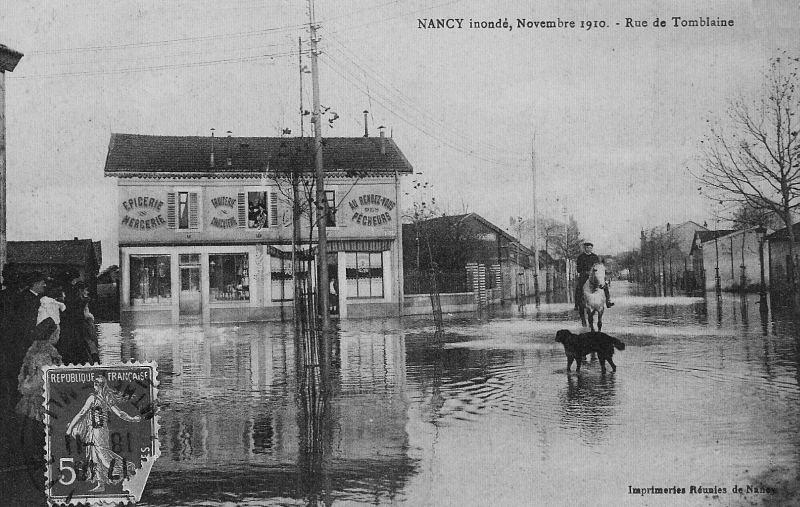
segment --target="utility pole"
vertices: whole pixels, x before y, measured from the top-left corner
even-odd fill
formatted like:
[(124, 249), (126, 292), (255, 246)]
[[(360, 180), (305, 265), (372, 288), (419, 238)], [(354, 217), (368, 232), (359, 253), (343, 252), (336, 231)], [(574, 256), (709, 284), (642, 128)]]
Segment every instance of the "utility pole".
[(317, 28), (315, 20), (314, 0), (309, 0), (309, 24), (311, 39), (312, 86), (313, 98), (313, 118), (315, 138), (316, 182), (316, 197), (318, 240), (317, 273), (317, 295), (320, 324), (323, 331), (327, 331), (329, 324), (329, 283), (327, 253), (327, 233), (326, 229), (327, 213), (327, 201), (324, 186), (324, 174), (322, 144), (322, 127), (321, 123), (318, 58), (318, 44)]
[(5, 73), (13, 71), (23, 54), (9, 48), (4, 45), (0, 44), (0, 273), (5, 266), (7, 259), (7, 232), (6, 209), (6, 147), (5, 104)]
[(538, 216), (536, 176), (535, 143), (535, 134), (532, 143), (531, 159), (532, 167), (532, 190), (533, 212), (533, 242), (534, 282), (534, 292), (535, 304), (538, 308), (540, 304), (539, 285), (539, 264), (538, 241)]

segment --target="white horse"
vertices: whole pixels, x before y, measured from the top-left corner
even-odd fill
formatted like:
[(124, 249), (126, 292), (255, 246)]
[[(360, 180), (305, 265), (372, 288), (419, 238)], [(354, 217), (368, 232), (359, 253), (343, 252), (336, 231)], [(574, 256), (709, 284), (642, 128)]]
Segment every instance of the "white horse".
[(587, 280), (583, 285), (582, 296), (581, 309), (580, 313), (582, 324), (585, 328), (587, 317), (592, 331), (595, 332), (594, 321), (594, 315), (597, 314), (597, 331), (601, 331), (602, 327), (602, 316), (606, 306), (606, 299), (604, 289), (606, 283), (605, 274), (605, 265), (601, 263), (596, 263), (592, 267)]

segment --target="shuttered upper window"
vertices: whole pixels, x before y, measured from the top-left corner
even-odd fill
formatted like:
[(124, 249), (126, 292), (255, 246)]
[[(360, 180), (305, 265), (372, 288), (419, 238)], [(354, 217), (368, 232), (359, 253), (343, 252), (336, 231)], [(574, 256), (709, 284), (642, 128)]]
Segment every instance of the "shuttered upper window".
[[(278, 193), (270, 190), (251, 190), (246, 193), (246, 209), (240, 204), (239, 211), (241, 224), (242, 215), (246, 214), (246, 218), (247, 227), (253, 229), (261, 229), (270, 227), (274, 227), (278, 225)], [(239, 203), (243, 202), (244, 193), (239, 193)]]
[(200, 226), (200, 218), (199, 193), (195, 191), (178, 191), (176, 192), (169, 192), (167, 196), (167, 224), (170, 229), (187, 230), (199, 230)]

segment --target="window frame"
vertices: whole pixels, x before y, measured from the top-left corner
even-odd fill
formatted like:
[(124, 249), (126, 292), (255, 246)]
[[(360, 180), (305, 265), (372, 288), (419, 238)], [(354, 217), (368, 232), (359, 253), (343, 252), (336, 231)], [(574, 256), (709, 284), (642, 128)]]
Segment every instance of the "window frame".
[(325, 194), (326, 208), (326, 228), (334, 228), (338, 227), (337, 220), (336, 195), (336, 189), (324, 189)]
[[(347, 251), (345, 254), (345, 294), (347, 299), (385, 299), (385, 268), (383, 256), (383, 252), (357, 252)], [(360, 274), (359, 261), (359, 256), (367, 255), (368, 263), (366, 268), (368, 274), (380, 267), (380, 295), (375, 295), (372, 293), (373, 281), (378, 278), (370, 275), (366, 277), (357, 276), (355, 279), (349, 277), (347, 273), (353, 269), (349, 265), (349, 255), (355, 255), (355, 271)], [(368, 280), (369, 291), (370, 295), (361, 295), (359, 289), (361, 280)], [(355, 286), (356, 290), (356, 294), (351, 294), (350, 287), (350, 280), (356, 280)], [(373, 266), (371, 261), (374, 255), (380, 262), (380, 266)], [(341, 291), (341, 280), (340, 282), (340, 293)]]
[[(250, 252), (244, 251), (229, 252), (221, 251), (223, 252), (212, 251), (208, 253), (208, 270), (209, 274), (208, 281), (208, 296), (210, 304), (225, 304), (230, 303), (243, 304), (250, 304), (254, 301), (253, 288), (253, 279), (250, 267)], [(215, 286), (213, 282), (216, 275), (211, 265), (215, 257), (228, 256), (232, 257), (239, 256), (245, 257), (242, 266), (247, 274), (241, 274), (242, 278), (247, 277), (247, 296), (242, 298), (218, 299), (215, 295), (219, 293), (219, 288)], [(246, 290), (243, 287), (242, 291)]]
[[(245, 223), (243, 228), (249, 231), (258, 231), (267, 230), (279, 227), (279, 217), (280, 213), (279, 204), (279, 193), (277, 185), (260, 185), (258, 186), (248, 186), (241, 189), (245, 196), (244, 210), (245, 214)], [(265, 196), (265, 208), (266, 218), (263, 226), (250, 226), (250, 193), (257, 193)]]
[[(172, 261), (170, 253), (132, 253), (128, 255), (128, 303), (132, 308), (153, 307), (160, 307), (171, 306), (173, 302), (172, 271)], [(167, 281), (163, 286), (169, 289), (169, 297), (158, 295), (156, 301), (148, 302), (144, 301), (145, 298), (134, 298), (133, 291), (134, 287), (140, 283), (138, 281), (134, 283), (133, 269), (134, 259), (151, 259), (155, 259), (157, 269), (158, 265), (158, 259), (162, 258), (166, 260), (165, 265), (167, 273), (166, 277)], [(136, 299), (141, 299), (142, 301), (138, 303), (135, 302)], [(163, 278), (156, 275), (155, 279)], [(150, 283), (148, 279), (148, 288)]]
[[(183, 233), (199, 232), (203, 230), (204, 213), (203, 212), (203, 197), (202, 187), (183, 186), (179, 186), (168, 189), (167, 196), (167, 228), (173, 230)], [(187, 223), (187, 227), (182, 227), (180, 213), (180, 196), (186, 193)], [(174, 196), (174, 204), (172, 204), (174, 212), (174, 226), (170, 222), (171, 214), (170, 212), (171, 200), (170, 196)], [(196, 196), (193, 203), (192, 195)], [(195, 209), (194, 214), (192, 210), (193, 205)]]

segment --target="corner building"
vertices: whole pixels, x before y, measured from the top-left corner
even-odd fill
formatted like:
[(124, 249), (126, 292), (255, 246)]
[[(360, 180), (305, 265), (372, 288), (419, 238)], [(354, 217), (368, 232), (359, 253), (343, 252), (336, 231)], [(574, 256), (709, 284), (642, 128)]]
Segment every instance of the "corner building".
[[(314, 140), (309, 138), (179, 137), (123, 134), (112, 134), (105, 167), (105, 176), (117, 178), (118, 196), (116, 211), (119, 244), (121, 320), (145, 324), (197, 322), (231, 322), (291, 319), (293, 310), (292, 253), (292, 174), (300, 174), (299, 190), (302, 196), (314, 175)], [(401, 203), (400, 179), (413, 169), (391, 138), (381, 137), (325, 138), (323, 148), (327, 202), (328, 261), (335, 312), (340, 318), (391, 316), (400, 314), (403, 298)], [(303, 249), (316, 248), (316, 227), (310, 237), (309, 213), (305, 210), (300, 218)], [(309, 276), (315, 279), (315, 263)]]

